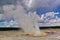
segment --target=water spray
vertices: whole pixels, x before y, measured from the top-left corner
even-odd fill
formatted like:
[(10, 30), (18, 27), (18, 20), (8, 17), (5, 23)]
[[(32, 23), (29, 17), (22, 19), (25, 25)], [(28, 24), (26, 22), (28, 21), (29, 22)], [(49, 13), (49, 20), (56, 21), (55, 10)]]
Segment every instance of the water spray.
[[(13, 4), (9, 5), (5, 5), (3, 6), (4, 14), (8, 17), (6, 18), (11, 18), (9, 17), (13, 16), (15, 20), (15, 22), (16, 20), (19, 25), (19, 27), (21, 27), (23, 31), (24, 29), (24, 34), (29, 34), (31, 36), (46, 36), (47, 34), (43, 32), (41, 32), (41, 29), (40, 31), (37, 19), (36, 11), (32, 11), (34, 12), (30, 11), (28, 13), (34, 14), (30, 16), (29, 17), (26, 13), (26, 10), (25, 11), (24, 6), (21, 5), (20, 6), (19, 0), (17, 0), (17, 2), (15, 6)], [(29, 7), (26, 9), (30, 9), (32, 6), (30, 5), (32, 5), (34, 0), (32, 1), (33, 0), (29, 0), (30, 1), (27, 0), (25, 1), (29, 1), (28, 2), (27, 6), (26, 4), (25, 6)], [(16, 8), (15, 9), (15, 10), (12, 9)], [(25, 4), (25, 3), (24, 2), (24, 4)], [(34, 8), (35, 7), (33, 7), (33, 8)], [(33, 17), (33, 15), (34, 15), (34, 16)], [(31, 18), (31, 16), (32, 16), (32, 17)]]

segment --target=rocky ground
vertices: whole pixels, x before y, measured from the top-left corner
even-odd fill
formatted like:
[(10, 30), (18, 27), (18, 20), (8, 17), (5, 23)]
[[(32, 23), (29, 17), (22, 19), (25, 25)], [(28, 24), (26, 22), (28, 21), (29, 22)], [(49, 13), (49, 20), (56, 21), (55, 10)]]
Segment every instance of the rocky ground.
[(36, 37), (23, 35), (20, 34), (21, 31), (20, 30), (16, 30), (4, 31), (0, 31), (0, 40), (60, 40), (60, 29), (43, 29), (40, 31), (45, 32), (50, 31), (54, 31), (54, 33), (49, 33), (47, 36), (43, 37)]

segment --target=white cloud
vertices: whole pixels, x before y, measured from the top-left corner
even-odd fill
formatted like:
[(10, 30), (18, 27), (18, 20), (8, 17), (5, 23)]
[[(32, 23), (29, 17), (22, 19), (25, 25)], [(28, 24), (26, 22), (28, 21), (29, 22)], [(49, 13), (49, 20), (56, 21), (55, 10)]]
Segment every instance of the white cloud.
[[(60, 13), (58, 12), (54, 13), (56, 12), (49, 12), (42, 14), (40, 17), (40, 23), (41, 21), (48, 22), (52, 22), (54, 20), (55, 23), (55, 20), (52, 18), (55, 18), (55, 15)], [(48, 19), (52, 19), (53, 20), (48, 20)], [(45, 19), (45, 20), (44, 21), (44, 19)]]
[[(18, 0), (16, 1), (24, 7), (28, 9), (35, 9), (39, 7), (44, 7), (53, 8), (58, 6), (59, 4), (60, 6), (60, 0)], [(11, 2), (11, 1), (10, 0), (10, 2)]]
[(53, 12), (47, 12), (45, 15), (45, 17), (54, 17), (55, 15), (55, 13)]
[(4, 14), (6, 17), (7, 18), (13, 17), (12, 16), (14, 11), (13, 8), (14, 10), (14, 5), (4, 5), (3, 8)]
[[(60, 26), (60, 18), (59, 18), (56, 16), (55, 15), (59, 14), (59, 12), (46, 12), (48, 13), (44, 14), (45, 16), (41, 19), (45, 18), (44, 23), (39, 23), (40, 26)], [(48, 20), (47, 18), (49, 15), (52, 19), (53, 18), (53, 19)], [(52, 17), (56, 17), (54, 18)]]
[(56, 17), (54, 16), (60, 13), (58, 12), (54, 13), (56, 12), (48, 12), (46, 13), (45, 14), (45, 18), (49, 19), (54, 18)]
[[(60, 6), (60, 0), (22, 0), (23, 4), (24, 4), (26, 8), (31, 9), (35, 9), (41, 7), (45, 7), (53, 9), (54, 8), (58, 6), (59, 4)], [(24, 1), (25, 2), (23, 2), (23, 1)]]
[(0, 21), (5, 20), (5, 15), (4, 14), (0, 14)]
[(24, 8), (29, 9), (35, 9), (41, 7), (54, 8), (58, 6), (59, 4), (60, 6), (60, 0), (17, 0), (18, 3), (21, 4)]

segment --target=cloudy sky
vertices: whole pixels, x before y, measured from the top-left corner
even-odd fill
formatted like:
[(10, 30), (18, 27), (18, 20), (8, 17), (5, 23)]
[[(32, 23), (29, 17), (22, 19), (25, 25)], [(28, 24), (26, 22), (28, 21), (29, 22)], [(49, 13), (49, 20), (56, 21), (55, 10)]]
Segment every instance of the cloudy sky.
[[(32, 11), (33, 10), (35, 9), (36, 10), (38, 15), (44, 14), (48, 12), (60, 12), (60, 4), (60, 0), (24, 0), (26, 1), (22, 0), (25, 2), (22, 2), (26, 4), (27, 7), (28, 5), (28, 10), (30, 7)], [(59, 13), (58, 17), (60, 17), (60, 13)]]
[[(44, 23), (49, 23), (49, 26), (51, 24), (55, 25), (54, 23), (58, 23), (59, 25), (60, 21), (59, 20), (60, 20), (60, 0), (19, 0), (19, 2), (18, 3), (20, 3), (23, 7), (26, 8), (28, 11), (36, 11), (37, 13), (40, 16), (40, 22), (43, 23), (43, 24), (40, 24), (40, 25), (43, 25)], [(9, 3), (13, 0), (9, 1), (9, 2), (6, 0)], [(15, 3), (14, 0), (13, 1)], [(4, 3), (5, 3), (5, 0)], [(54, 22), (52, 23), (52, 22)], [(47, 25), (45, 24), (45, 25)], [(1, 2), (1, 1), (0, 2)], [(3, 1), (2, 1), (3, 2)], [(6, 8), (6, 7), (5, 7)], [(33, 16), (34, 16), (34, 15)]]
[[(58, 26), (60, 24), (60, 21), (59, 20), (60, 20), (60, 0), (33, 0), (33, 1), (31, 0), (32, 2), (30, 4), (32, 9), (33, 7), (36, 8), (37, 13), (41, 18), (40, 22), (42, 22), (38, 25), (43, 26), (43, 24), (45, 24), (44, 26), (48, 25), (47, 26), (50, 26), (53, 25), (53, 26)], [(46, 18), (44, 18), (45, 16)], [(42, 21), (41, 20), (42, 20)], [(42, 24), (41, 24), (42, 23)], [(58, 25), (57, 25), (58, 24)]]

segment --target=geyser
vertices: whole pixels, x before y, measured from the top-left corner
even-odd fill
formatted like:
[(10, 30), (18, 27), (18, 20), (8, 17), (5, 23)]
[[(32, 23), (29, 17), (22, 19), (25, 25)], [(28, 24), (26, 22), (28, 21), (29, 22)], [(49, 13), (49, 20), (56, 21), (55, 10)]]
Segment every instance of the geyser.
[[(8, 3), (2, 6), (3, 7), (4, 15), (6, 16), (6, 18), (10, 18), (10, 17), (13, 17), (15, 19), (15, 21), (17, 21), (17, 22), (19, 25), (24, 30), (25, 33), (27, 33), (27, 34), (32, 34), (33, 33), (35, 36), (41, 36), (41, 32), (39, 28), (38, 21), (41, 18), (36, 14), (36, 11), (34, 11), (32, 12), (32, 11), (29, 11), (27, 15), (27, 11), (28, 9), (34, 8), (34, 6), (33, 7), (31, 6), (32, 5), (32, 3), (34, 1), (30, 0), (30, 1), (28, 1), (28, 4), (25, 4), (25, 3), (22, 4), (22, 3), (20, 3), (20, 0), (15, 0), (16, 2), (15, 6), (14, 4), (9, 4)], [(24, 0), (21, 0), (23, 2)], [(43, 34), (43, 35), (46, 35), (46, 34)], [(28, 7), (26, 8), (26, 6)], [(27, 1), (27, 0), (26, 0)], [(27, 10), (26, 9), (27, 9)], [(32, 15), (31, 15), (32, 14)]]

